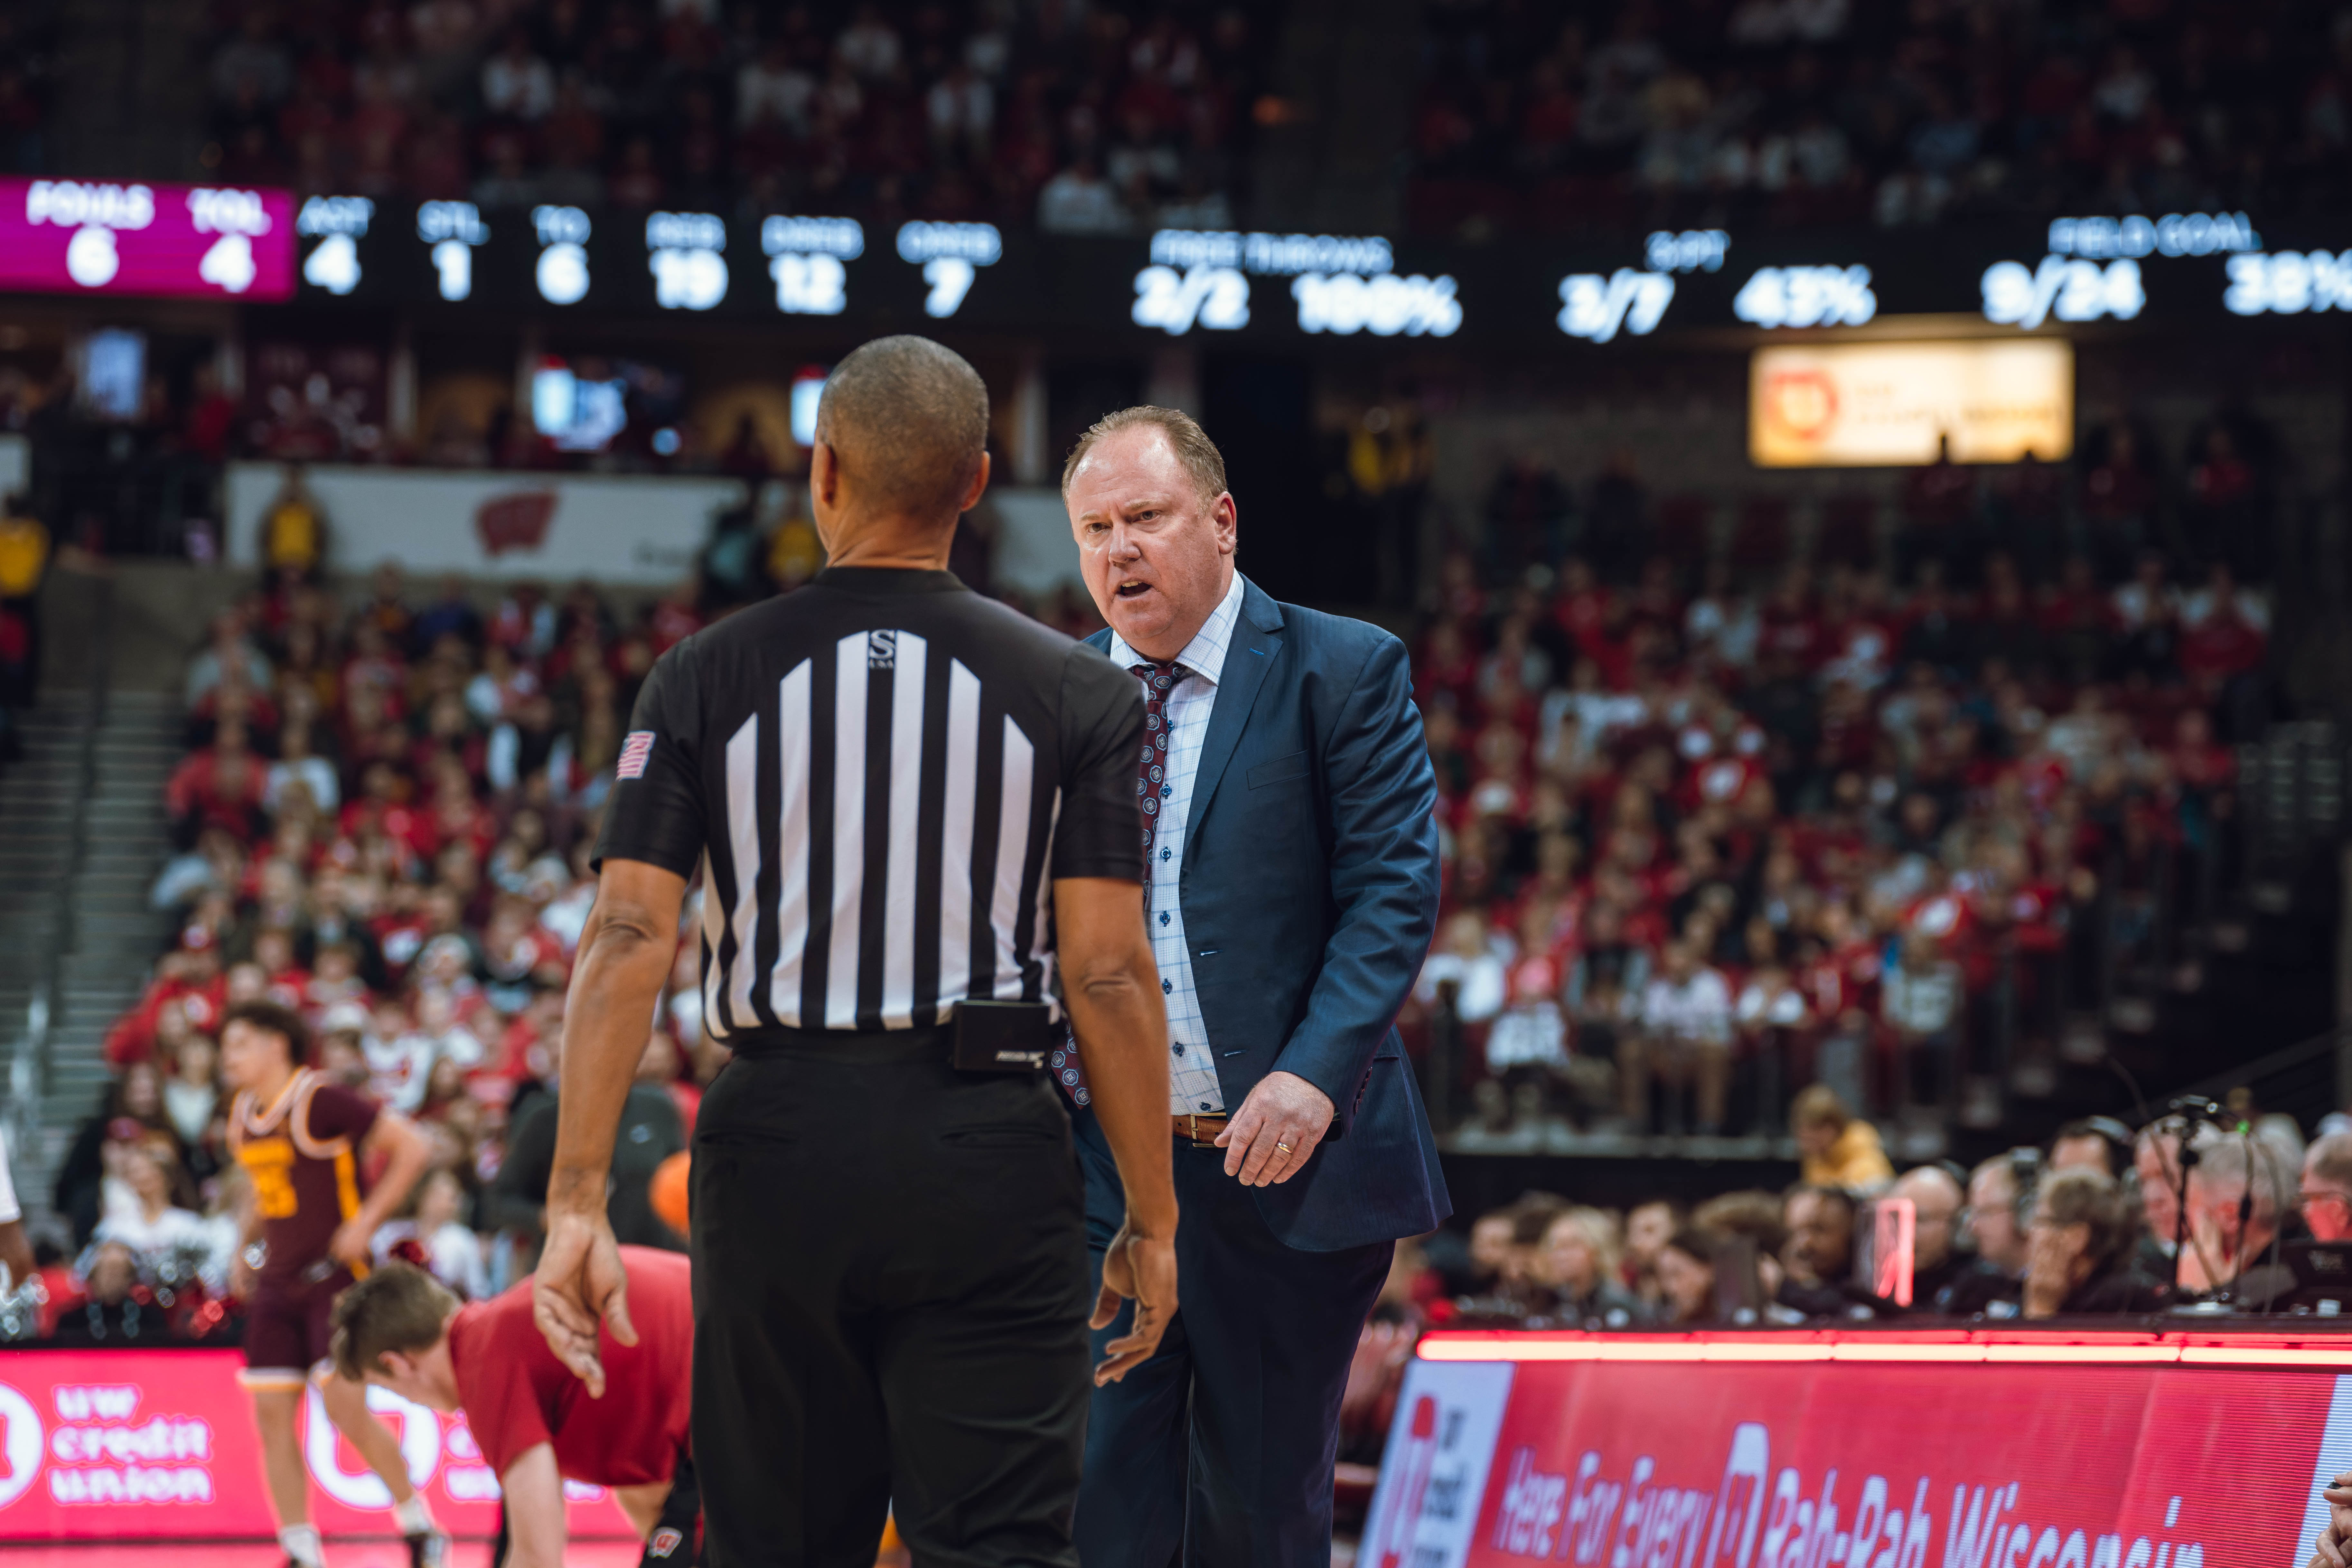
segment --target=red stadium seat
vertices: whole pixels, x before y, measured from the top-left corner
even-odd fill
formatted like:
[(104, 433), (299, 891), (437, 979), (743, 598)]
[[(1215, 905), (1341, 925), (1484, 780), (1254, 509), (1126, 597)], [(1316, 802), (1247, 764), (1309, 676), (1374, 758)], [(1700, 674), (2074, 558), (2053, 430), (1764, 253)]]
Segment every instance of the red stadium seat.
[(1832, 497), (1824, 507), (1819, 537), (1813, 554), (1818, 564), (1841, 563), (1864, 570), (1874, 564), (1878, 555), (1877, 521), (1878, 504), (1874, 499), (1861, 495), (1845, 494)]
[(1667, 556), (1679, 562), (1698, 562), (1711, 553), (1711, 528), (1714, 507), (1712, 500), (1697, 494), (1685, 493), (1664, 497), (1654, 510), (1653, 552)]
[(1734, 527), (1728, 556), (1736, 571), (1749, 574), (1769, 574), (1785, 563), (1791, 551), (1790, 506), (1785, 499), (1753, 495), (1743, 501)]

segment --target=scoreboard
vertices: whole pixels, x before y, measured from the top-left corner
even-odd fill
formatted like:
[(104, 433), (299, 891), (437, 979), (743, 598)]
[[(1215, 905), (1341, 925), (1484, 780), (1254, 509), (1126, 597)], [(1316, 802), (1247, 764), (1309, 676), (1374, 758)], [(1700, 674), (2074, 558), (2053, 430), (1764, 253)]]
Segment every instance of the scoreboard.
[(1270, 231), (1166, 229), (1118, 237), (1055, 236), (975, 222), (910, 221), (882, 227), (844, 215), (611, 210), (550, 204), (513, 208), (217, 187), (0, 180), (0, 290), (208, 298), (540, 319), (642, 317), (783, 322), (804, 317), (865, 331), (940, 324), (1142, 344), (1174, 338), (1282, 342), (1457, 340), (1486, 349), (1577, 355), (1707, 332), (1770, 337), (1910, 315), (1974, 320), (1990, 336), (2110, 327), (2223, 327), (2260, 318), (2352, 311), (2352, 218), (2271, 225), (2243, 212), (2093, 215), (1906, 230), (1678, 230), (1614, 240), (1522, 237), (1493, 245)]
[(1864, 325), (1889, 314), (1974, 317), (1988, 330), (2022, 333), (2116, 323), (2170, 326), (2352, 310), (2352, 222), (2340, 234), (2271, 233), (2244, 213), (2095, 216), (1919, 230), (1662, 232), (1613, 243), (1525, 237), (1486, 247), (1360, 236), (1164, 229), (1127, 237), (1057, 237), (971, 222), (907, 222), (877, 233), (852, 216), (664, 211), (631, 214), (550, 205), (496, 213), (455, 201), (396, 206), (350, 197), (313, 197), (300, 207), (301, 296), (382, 304), (472, 306), (541, 315), (677, 313), (723, 319), (837, 318), (864, 328), (951, 321), (985, 329), (1148, 339), (1448, 340), (1577, 353), (1696, 331), (1778, 332)]
[(293, 202), (288, 192), (222, 187), (0, 178), (0, 290), (282, 301), (293, 294)]

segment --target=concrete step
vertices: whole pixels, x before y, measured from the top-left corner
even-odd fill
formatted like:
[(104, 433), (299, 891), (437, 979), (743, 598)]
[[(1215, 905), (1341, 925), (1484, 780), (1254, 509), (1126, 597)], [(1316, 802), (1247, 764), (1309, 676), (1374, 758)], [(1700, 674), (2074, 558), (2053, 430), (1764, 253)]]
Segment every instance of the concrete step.
[(157, 825), (161, 812), (159, 800), (130, 795), (91, 795), (86, 800), (89, 819), (150, 825)]
[[(69, 826), (77, 807), (87, 797), (79, 785), (58, 787), (55, 792), (0, 798), (0, 821), (10, 825), (8, 831), (37, 831), (44, 823), (53, 823), (60, 832)], [(156, 809), (154, 803), (150, 803), (149, 810)]]
[(170, 852), (169, 836), (152, 825), (137, 832), (115, 833), (87, 845), (82, 863), (86, 869), (115, 872), (140, 868), (142, 862), (150, 872), (159, 869)]
[[(100, 951), (82, 950), (78, 946), (59, 954), (61, 989), (65, 982), (74, 980), (89, 983), (110, 979), (135, 994), (145, 986), (156, 962), (166, 950), (165, 931), (152, 940), (114, 941)], [(78, 967), (85, 963), (90, 966), (86, 970)]]
[(53, 1058), (58, 1061), (97, 1057), (106, 1037), (136, 1003), (136, 996), (123, 998), (118, 1005), (68, 1023), (51, 1025), (50, 1046)]
[[(68, 985), (77, 981), (87, 983), (106, 981), (123, 982), (126, 956), (121, 950), (101, 952), (70, 952), (61, 954), (58, 961), (61, 984)], [(130, 981), (134, 986), (145, 984), (145, 968), (152, 964), (152, 954), (137, 968)]]
[[(162, 931), (158, 916), (139, 900), (116, 903), (76, 900), (73, 904), (75, 934), (78, 938), (100, 939), (122, 935), (127, 931), (142, 936)], [(100, 946), (100, 940), (77, 941), (74, 945), (86, 951)]]
[(148, 902), (143, 886), (135, 891), (111, 890), (103, 893), (85, 895), (70, 885), (63, 893), (76, 910), (96, 910), (124, 917), (136, 916), (152, 921), (167, 920), (171, 912), (154, 910)]
[(68, 884), (66, 895), (78, 910), (102, 909), (115, 913), (157, 913), (148, 906), (146, 880), (132, 875), (107, 873), (76, 875)]
[(123, 998), (115, 1005), (61, 1023), (53, 1024), (51, 1033), (52, 1052), (58, 1060), (70, 1059), (77, 1055), (95, 1055), (108, 1034), (136, 1002), (136, 996)]
[(85, 869), (74, 878), (73, 885), (80, 896), (102, 896), (111, 894), (135, 894), (143, 903), (152, 884), (152, 874), (126, 869), (109, 868), (101, 870)]
[(149, 913), (110, 913), (83, 910), (75, 911), (77, 946), (87, 952), (97, 944), (93, 940), (112, 937), (160, 938), (168, 926)]
[(70, 1067), (81, 1063), (104, 1071), (100, 1052), (106, 1036), (120, 1019), (119, 1013), (106, 1019), (103, 1026), (86, 1024), (65, 1027), (53, 1027), (49, 1038), (52, 1067)]

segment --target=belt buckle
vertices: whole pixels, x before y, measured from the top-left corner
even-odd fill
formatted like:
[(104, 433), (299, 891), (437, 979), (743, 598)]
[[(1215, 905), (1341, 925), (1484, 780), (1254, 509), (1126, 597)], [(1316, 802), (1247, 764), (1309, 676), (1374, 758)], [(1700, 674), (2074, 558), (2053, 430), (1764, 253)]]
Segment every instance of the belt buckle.
[(1185, 1134), (1193, 1148), (1213, 1148), (1215, 1132), (1203, 1137), (1200, 1124), (1203, 1119), (1197, 1113), (1186, 1113), (1181, 1119), (1185, 1124)]

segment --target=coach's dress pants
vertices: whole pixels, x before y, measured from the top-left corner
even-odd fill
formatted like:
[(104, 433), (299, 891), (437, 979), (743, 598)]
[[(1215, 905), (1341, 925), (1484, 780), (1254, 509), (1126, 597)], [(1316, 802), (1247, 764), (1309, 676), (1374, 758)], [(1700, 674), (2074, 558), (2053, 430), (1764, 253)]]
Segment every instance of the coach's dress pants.
[[(1094, 1394), (1076, 1534), (1084, 1568), (1329, 1568), (1331, 1559), (1332, 1491), (1340, 1402), (1361, 1330), (1391, 1267), (1394, 1244), (1386, 1241), (1334, 1252), (1308, 1252), (1286, 1246), (1264, 1224), (1252, 1192), (1223, 1173), (1224, 1150), (1179, 1144), (1174, 1152), (1178, 1202), (1178, 1310), (1154, 1358)], [(1106, 1248), (1123, 1215), (1123, 1195), (1107, 1142), (1090, 1112), (1076, 1116), (1078, 1148), (1087, 1173), (1090, 1245)], [(1132, 1307), (1097, 1337), (1099, 1345), (1127, 1331)]]
[(922, 1568), (1075, 1568), (1071, 1528), (1090, 1384), (1087, 1320), (1091, 1300), (1080, 1176), (1065, 1113), (1045, 1075), (961, 1075), (951, 1068), (943, 1030), (862, 1036), (774, 1031), (744, 1039), (705, 1098), (697, 1119), (691, 1183), (696, 1333), (693, 1429), (710, 1568), (870, 1568), (887, 1508)]

